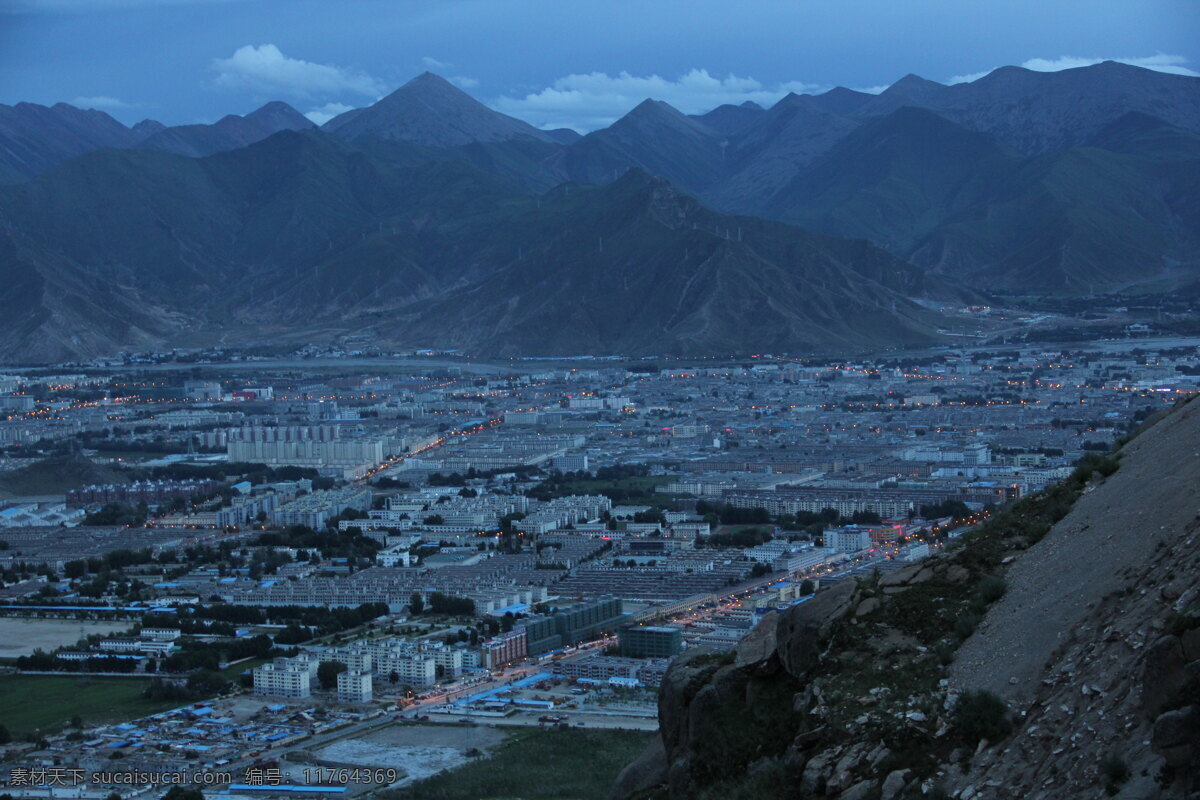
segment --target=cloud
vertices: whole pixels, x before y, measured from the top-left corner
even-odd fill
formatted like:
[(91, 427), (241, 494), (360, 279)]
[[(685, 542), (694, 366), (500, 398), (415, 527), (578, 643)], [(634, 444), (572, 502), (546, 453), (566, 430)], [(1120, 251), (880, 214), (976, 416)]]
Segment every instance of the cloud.
[(946, 83), (950, 85), (962, 83), (971, 83), (990, 74), (993, 70), (989, 69), (984, 71), (952, 76)]
[(445, 70), (453, 67), (453, 64), (436, 59), (425, 55), (421, 60), (423, 64), (427, 69), (434, 70)]
[(477, 79), (465, 76), (456, 76), (448, 78), (450, 82), (462, 89), (472, 89), (478, 87), (480, 82)]
[(773, 104), (790, 92), (811, 93), (827, 87), (793, 81), (769, 87), (752, 78), (730, 75), (724, 78), (713, 77), (704, 69), (694, 69), (673, 81), (656, 75), (634, 76), (624, 71), (614, 76), (599, 72), (568, 75), (558, 79), (550, 86), (521, 97), (504, 96), (494, 101), (494, 107), (503, 112), (526, 120), (537, 126), (545, 128), (567, 127), (582, 131), (607, 126), (647, 98), (661, 100), (688, 114), (703, 113), (725, 103), (740, 104), (750, 100), (766, 107)]
[(111, 96), (93, 96), (89, 97), (76, 97), (70, 101), (70, 105), (85, 109), (112, 110), (118, 110), (135, 108), (136, 106)]
[(122, 9), (149, 6), (210, 4), (239, 2), (243, 0), (6, 0), (0, 3), (0, 14), (12, 14), (50, 12), (90, 12), (106, 9)]
[(354, 107), (346, 104), (335, 102), (325, 103), (322, 107), (311, 109), (303, 115), (318, 126), (322, 125), (334, 117), (353, 109)]
[(868, 87), (863, 87), (855, 88), (854, 91), (875, 95), (880, 94), (891, 87), (889, 83), (884, 85), (879, 85)]
[[(1188, 59), (1182, 56), (1158, 53), (1152, 56), (1134, 57), (1119, 57), (1101, 58), (1070, 56), (1066, 55), (1051, 59), (1041, 58), (1034, 58), (1027, 60), (1020, 65), (1025, 68), (1034, 71), (1051, 72), (1095, 65), (1106, 61), (1112, 61), (1166, 73), (1196, 77), (1200, 77), (1199, 73), (1183, 65), (1188, 63)], [(952, 84), (970, 82), (988, 75), (993, 69), (980, 72), (954, 76), (948, 82)]]
[(381, 82), (367, 74), (347, 68), (311, 62), (285, 56), (275, 44), (265, 44), (258, 46), (247, 45), (240, 48), (229, 58), (213, 60), (212, 68), (217, 72), (216, 84), (224, 87), (283, 93), (302, 98), (335, 95), (346, 93), (375, 97), (382, 95), (387, 89)]

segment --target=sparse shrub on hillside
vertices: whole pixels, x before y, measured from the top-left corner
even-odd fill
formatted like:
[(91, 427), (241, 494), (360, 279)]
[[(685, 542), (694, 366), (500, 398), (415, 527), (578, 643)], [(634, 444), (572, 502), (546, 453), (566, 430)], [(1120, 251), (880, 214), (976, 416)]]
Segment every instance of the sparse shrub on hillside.
[(969, 612), (965, 612), (959, 615), (954, 624), (954, 634), (960, 642), (964, 641), (971, 636), (977, 627), (980, 621), (980, 617), (973, 613)]
[(977, 594), (986, 604), (990, 604), (1000, 599), (1007, 592), (1007, 583), (1002, 577), (995, 575), (990, 575), (983, 578), (980, 582), (977, 588)]
[(1105, 788), (1109, 795), (1115, 795), (1130, 776), (1130, 770), (1127, 764), (1119, 755), (1109, 753), (1100, 763), (1100, 769), (1106, 781)]
[(1008, 718), (1008, 709), (1003, 700), (994, 693), (984, 690), (966, 691), (960, 696), (954, 710), (954, 724), (960, 736), (973, 746), (983, 739), (994, 742), (1011, 732), (1011, 723)]
[(1119, 464), (1118, 458), (1111, 455), (1101, 455), (1094, 453), (1088, 453), (1079, 460), (1071, 477), (1071, 481), (1084, 485), (1091, 477), (1094, 472), (1104, 477), (1109, 477), (1117, 471)]
[(986, 611), (987, 607), (1001, 598), (1007, 592), (1007, 583), (1003, 578), (997, 575), (988, 575), (983, 578), (976, 587), (971, 599), (971, 607), (977, 614), (981, 615)]

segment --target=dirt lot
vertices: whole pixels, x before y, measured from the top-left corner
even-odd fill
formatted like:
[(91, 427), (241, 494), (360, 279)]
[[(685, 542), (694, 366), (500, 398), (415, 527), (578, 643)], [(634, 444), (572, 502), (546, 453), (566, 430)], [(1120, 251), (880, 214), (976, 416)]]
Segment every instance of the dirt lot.
[(372, 767), (393, 767), (403, 770), (406, 777), (396, 785), (400, 786), (432, 776), (443, 770), (459, 768), (469, 760), (467, 752), (473, 748), (483, 752), (505, 740), (505, 733), (492, 728), (442, 725), (393, 725), (361, 738), (341, 740), (319, 750), (315, 755), (327, 761)]
[(130, 623), (126, 621), (108, 621), (104, 622), (6, 617), (0, 617), (0, 657), (12, 658), (33, 653), (38, 648), (49, 651), (61, 646), (73, 644), (84, 636), (95, 633), (102, 634), (116, 633), (128, 630)]

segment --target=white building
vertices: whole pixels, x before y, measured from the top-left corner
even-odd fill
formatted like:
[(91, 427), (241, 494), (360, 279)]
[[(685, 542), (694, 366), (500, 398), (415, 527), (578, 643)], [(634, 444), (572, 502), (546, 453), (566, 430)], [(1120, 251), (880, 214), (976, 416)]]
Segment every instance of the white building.
[(337, 698), (339, 702), (348, 703), (370, 703), (373, 698), (372, 676), (370, 672), (346, 671), (337, 675)]
[(254, 691), (255, 695), (295, 698), (304, 698), (311, 696), (311, 683), (310, 672), (307, 664), (295, 662), (291, 659), (280, 658), (271, 663), (261, 665), (253, 670)]
[(839, 552), (850, 553), (869, 548), (871, 544), (870, 534), (867, 530), (852, 528), (828, 530), (824, 533), (826, 548), (831, 548)]

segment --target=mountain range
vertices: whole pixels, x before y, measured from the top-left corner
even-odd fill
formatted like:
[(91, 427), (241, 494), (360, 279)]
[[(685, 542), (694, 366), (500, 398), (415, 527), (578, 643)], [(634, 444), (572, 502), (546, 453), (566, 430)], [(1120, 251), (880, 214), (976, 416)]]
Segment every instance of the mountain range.
[(580, 136), (572, 131), (544, 131), (490, 109), (438, 76), (425, 73), (371, 106), (346, 112), (319, 127), (279, 101), (210, 125), (165, 126), (148, 120), (128, 128), (104, 113), (61, 104), (0, 106), (0, 270), (8, 277), (0, 358), (46, 360), (208, 336), (242, 340), (359, 331), (401, 344), (456, 347), (493, 354), (819, 352), (934, 341), (945, 320), (926, 306), (977, 291), (1032, 295), (1163, 292), (1200, 283), (1200, 79), (1107, 62), (1050, 74), (1007, 66), (971, 83), (947, 86), (909, 75), (877, 95), (840, 88), (818, 95), (788, 95), (768, 109), (749, 103), (689, 116), (659, 100), (646, 100), (609, 127)]
[(10, 287), (0, 300), (0, 352), (9, 360), (50, 360), (202, 335), (261, 341), (291, 332), (371, 332), (378, 341), (434, 346), (458, 346), (486, 354), (677, 353), (743, 353), (769, 346), (809, 350), (868, 349), (885, 337), (899, 345), (933, 342), (937, 316), (909, 298), (950, 293), (914, 267), (867, 243), (825, 236), (784, 224), (711, 212), (661, 179), (635, 169), (605, 188), (566, 184), (534, 197), (464, 160), (371, 155), (318, 132), (283, 132), (255, 145), (200, 159), (136, 150), (103, 150), (75, 159), (0, 194), (0, 277)]

